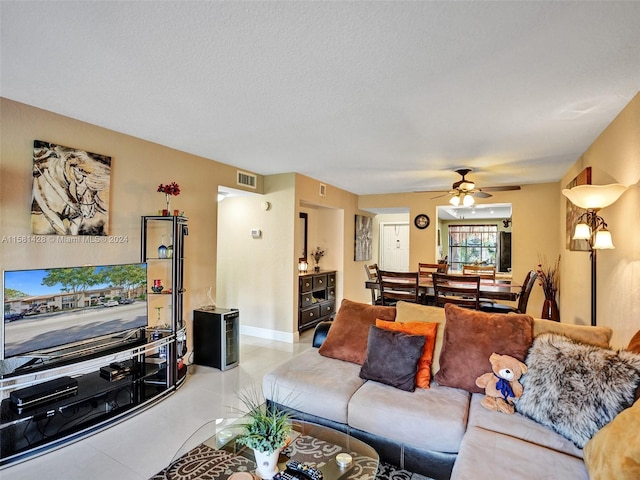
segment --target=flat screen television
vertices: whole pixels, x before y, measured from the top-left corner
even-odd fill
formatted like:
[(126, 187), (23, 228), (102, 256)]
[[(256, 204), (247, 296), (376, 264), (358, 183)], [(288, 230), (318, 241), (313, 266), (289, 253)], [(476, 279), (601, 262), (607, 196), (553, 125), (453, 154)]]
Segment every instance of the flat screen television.
[(125, 338), (147, 326), (147, 308), (146, 295), (147, 263), (126, 264), (26, 270), (4, 271), (3, 359), (24, 356), (45, 358), (58, 356), (67, 349), (82, 347), (94, 340), (102, 339), (104, 344), (109, 337), (115, 342), (119, 338)]

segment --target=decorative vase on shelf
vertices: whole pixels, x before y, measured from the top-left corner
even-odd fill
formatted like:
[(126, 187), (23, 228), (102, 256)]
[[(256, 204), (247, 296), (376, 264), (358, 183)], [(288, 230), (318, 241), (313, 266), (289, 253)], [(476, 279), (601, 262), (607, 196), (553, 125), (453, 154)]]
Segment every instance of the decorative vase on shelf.
[(170, 243), (167, 247), (167, 254), (166, 258), (173, 258), (173, 251), (172, 238), (170, 234), (169, 236), (169, 243)]
[(548, 319), (550, 320), (560, 322), (560, 316), (558, 306), (556, 300), (553, 298), (545, 298), (543, 305), (542, 313), (541, 317), (544, 319)]
[(165, 193), (166, 199), (166, 216), (169, 216), (171, 211), (170, 208), (170, 195), (167, 193)]
[(264, 452), (254, 449), (255, 460), (257, 466), (256, 473), (262, 480), (272, 479), (278, 472), (278, 460), (281, 449), (278, 449), (273, 452)]
[(319, 264), (316, 263), (314, 267), (314, 271), (317, 272), (321, 271), (320, 270), (320, 268)]
[(151, 288), (154, 293), (161, 293), (164, 287), (163, 286), (160, 279), (154, 279), (153, 281), (153, 285)]
[(164, 241), (164, 235), (162, 235), (162, 239), (161, 244), (158, 248), (158, 258), (163, 259), (168, 258), (168, 249)]

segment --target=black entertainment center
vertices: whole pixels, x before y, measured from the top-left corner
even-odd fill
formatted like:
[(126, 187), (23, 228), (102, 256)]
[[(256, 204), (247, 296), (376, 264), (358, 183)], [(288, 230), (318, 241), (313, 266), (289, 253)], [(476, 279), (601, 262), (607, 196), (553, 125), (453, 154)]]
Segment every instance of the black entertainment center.
[[(142, 263), (99, 267), (93, 267), (96, 275), (106, 275), (110, 268), (114, 273), (109, 283), (113, 284), (117, 274), (135, 276), (144, 268), (145, 282), (135, 292), (135, 296), (128, 294), (108, 303), (98, 295), (113, 293), (114, 286), (95, 288), (89, 293), (77, 294), (70, 305), (69, 295), (44, 293), (5, 298), (3, 346), (3, 357), (0, 361), (0, 468), (28, 458), (96, 432), (147, 408), (174, 392), (186, 380), (186, 369), (181, 358), (186, 352), (186, 335), (182, 312), (184, 244), (186, 217), (142, 217)], [(38, 271), (7, 272), (18, 278), (56, 276), (58, 268)], [(161, 255), (158, 246), (164, 245), (166, 237), (172, 238), (172, 256)], [(34, 350), (32, 346), (44, 343), (43, 348)], [(71, 343), (62, 344), (60, 338), (70, 339)], [(163, 285), (162, 289), (155, 288), (159, 279)], [(5, 293), (9, 275), (5, 272)], [(144, 326), (140, 319), (144, 311)], [(135, 328), (127, 328), (133, 322)], [(53, 326), (49, 332), (45, 326)]]

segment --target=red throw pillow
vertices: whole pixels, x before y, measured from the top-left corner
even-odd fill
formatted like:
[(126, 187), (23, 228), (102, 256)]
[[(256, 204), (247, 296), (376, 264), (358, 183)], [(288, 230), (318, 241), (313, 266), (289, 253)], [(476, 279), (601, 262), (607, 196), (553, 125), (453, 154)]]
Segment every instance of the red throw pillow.
[(319, 349), (319, 353), (324, 356), (338, 359), (362, 365), (367, 357), (367, 344), (370, 326), (375, 324), (377, 318), (391, 321), (395, 321), (396, 311), (395, 307), (371, 305), (352, 301), (344, 298), (342, 302), (325, 340)]
[(488, 357), (494, 352), (503, 355), (509, 355), (524, 362), (533, 340), (533, 318), (524, 314), (502, 314), (488, 313), (464, 308), (451, 304), (445, 304), (446, 321), (442, 349), (440, 357), (440, 369), (433, 378), (441, 385), (463, 389), (473, 393), (484, 393), (483, 389), (475, 385), (475, 379), (485, 373), (493, 371)]
[(376, 326), (387, 330), (398, 331), (409, 334), (425, 336), (426, 338), (422, 354), (418, 363), (418, 369), (416, 377), (416, 387), (428, 389), (430, 386), (431, 372), (431, 368), (438, 324), (425, 322), (393, 322), (377, 319)]

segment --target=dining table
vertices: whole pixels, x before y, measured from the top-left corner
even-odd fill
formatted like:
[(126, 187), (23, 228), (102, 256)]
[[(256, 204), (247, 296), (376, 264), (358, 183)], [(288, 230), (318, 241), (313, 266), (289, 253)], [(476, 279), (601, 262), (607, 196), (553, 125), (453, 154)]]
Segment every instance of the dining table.
[[(507, 279), (480, 279), (480, 294), (483, 299), (510, 301), (516, 301), (522, 289), (522, 285)], [(434, 296), (434, 291), (431, 275), (419, 276), (419, 292), (421, 295)], [(375, 280), (366, 280), (365, 285), (366, 289), (379, 290), (379, 283)], [(461, 278), (464, 275), (460, 274)]]

